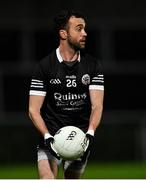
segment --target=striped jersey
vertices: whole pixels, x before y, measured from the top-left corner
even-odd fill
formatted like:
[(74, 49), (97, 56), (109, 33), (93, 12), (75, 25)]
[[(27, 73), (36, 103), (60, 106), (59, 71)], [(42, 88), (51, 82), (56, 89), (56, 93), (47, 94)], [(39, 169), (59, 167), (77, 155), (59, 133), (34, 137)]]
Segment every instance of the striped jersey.
[(89, 93), (90, 90), (104, 90), (104, 77), (99, 64), (98, 60), (88, 54), (83, 53), (79, 53), (78, 59), (68, 64), (67, 61), (63, 61), (58, 48), (51, 53), (40, 61), (36, 66), (32, 76), (29, 94), (39, 96), (45, 96), (45, 100), (41, 109), (41, 114), (48, 128), (50, 133), (54, 134), (59, 128), (69, 125), (73, 125), (85, 130), (88, 128), (89, 123), (89, 119), (91, 111), (91, 105)]

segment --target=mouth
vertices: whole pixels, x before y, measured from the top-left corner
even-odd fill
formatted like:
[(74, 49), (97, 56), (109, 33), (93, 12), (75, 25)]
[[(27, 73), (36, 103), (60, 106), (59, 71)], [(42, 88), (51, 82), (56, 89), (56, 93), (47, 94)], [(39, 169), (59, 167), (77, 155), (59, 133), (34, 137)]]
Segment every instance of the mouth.
[(86, 40), (84, 39), (80, 41), (83, 45), (84, 44), (86, 43)]

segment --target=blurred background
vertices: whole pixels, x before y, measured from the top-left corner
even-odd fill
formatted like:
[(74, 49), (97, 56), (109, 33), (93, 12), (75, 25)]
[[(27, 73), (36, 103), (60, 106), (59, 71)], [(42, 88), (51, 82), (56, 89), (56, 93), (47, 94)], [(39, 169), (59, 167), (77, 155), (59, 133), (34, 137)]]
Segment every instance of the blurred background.
[(91, 162), (102, 162), (106, 163), (113, 162), (137, 162), (146, 163), (146, 94), (146, 6), (146, 2), (141, 0), (137, 1), (129, 0), (104, 0), (100, 1), (86, 0), (55, 0), (51, 1), (47, 0), (12, 0), (1, 0), (0, 3), (0, 164), (11, 165), (17, 163), (32, 163), (36, 162), (36, 154), (37, 132), (28, 117), (28, 98), (30, 79), (32, 71), (34, 66), (40, 59), (48, 54), (52, 50), (58, 46), (57, 40), (52, 28), (52, 21), (55, 14), (62, 9), (69, 8), (80, 10), (87, 16), (88, 29), (87, 27), (88, 36), (86, 50), (101, 60), (105, 74), (105, 93), (104, 110), (102, 120), (96, 134), (96, 142), (92, 157), (90, 157)]

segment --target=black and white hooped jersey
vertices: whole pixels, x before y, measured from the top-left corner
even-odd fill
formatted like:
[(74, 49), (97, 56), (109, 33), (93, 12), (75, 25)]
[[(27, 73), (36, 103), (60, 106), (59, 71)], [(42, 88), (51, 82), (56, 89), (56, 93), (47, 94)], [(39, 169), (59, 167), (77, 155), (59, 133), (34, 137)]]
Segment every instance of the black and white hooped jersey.
[(29, 95), (46, 96), (41, 110), (41, 114), (50, 132), (54, 133), (61, 127), (69, 125), (73, 125), (78, 127), (84, 129), (88, 128), (90, 114), (91, 110), (91, 106), (89, 94), (89, 91), (93, 89), (98, 90), (104, 90), (104, 78), (101, 69), (97, 60), (88, 54), (80, 53), (77, 60), (72, 64), (68, 64), (64, 62), (59, 52), (59, 48), (55, 51), (54, 51), (37, 64), (37, 65), (32, 76)]

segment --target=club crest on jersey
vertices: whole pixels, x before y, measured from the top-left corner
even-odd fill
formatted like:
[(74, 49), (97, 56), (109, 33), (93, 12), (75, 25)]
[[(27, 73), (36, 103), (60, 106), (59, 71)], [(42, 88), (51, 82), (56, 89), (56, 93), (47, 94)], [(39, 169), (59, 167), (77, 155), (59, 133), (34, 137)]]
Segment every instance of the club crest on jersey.
[(90, 84), (90, 78), (89, 74), (84, 74), (82, 77), (82, 82), (85, 86), (86, 85)]

